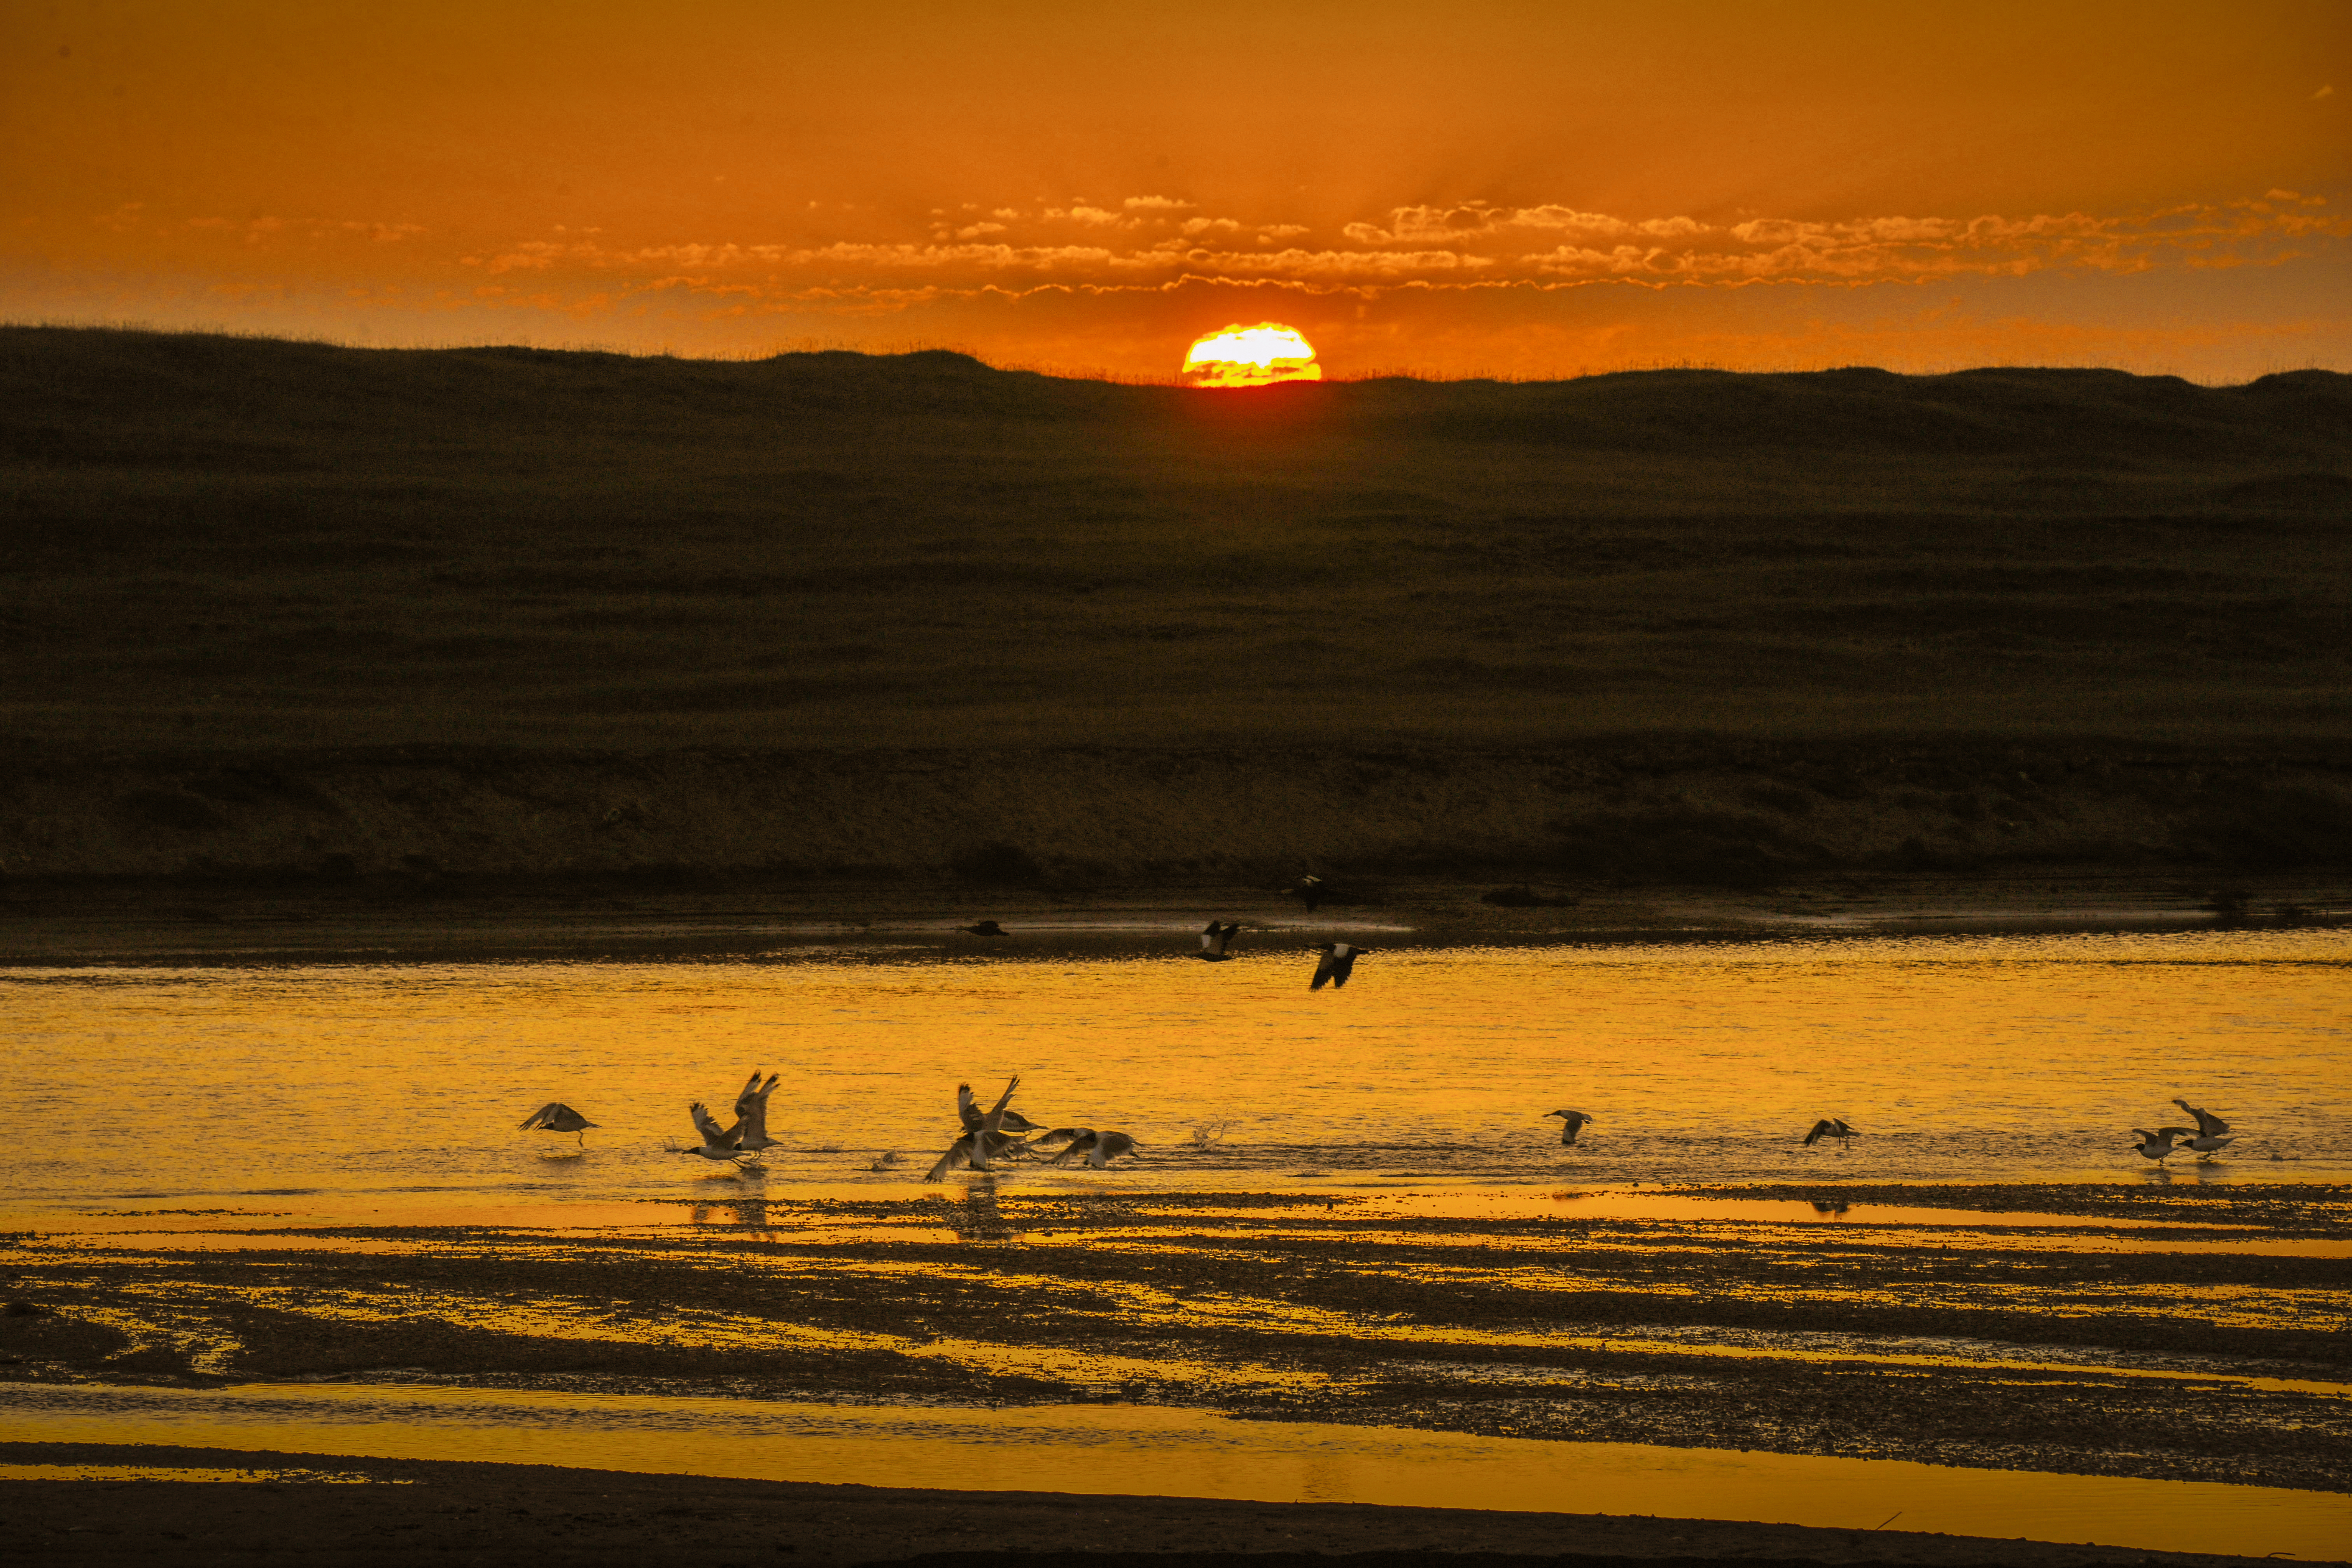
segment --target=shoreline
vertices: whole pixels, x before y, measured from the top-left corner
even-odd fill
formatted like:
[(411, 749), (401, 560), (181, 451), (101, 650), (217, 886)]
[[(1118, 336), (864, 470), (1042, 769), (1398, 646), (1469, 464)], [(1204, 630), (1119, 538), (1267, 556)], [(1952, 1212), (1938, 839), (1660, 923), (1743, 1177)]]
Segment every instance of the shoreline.
[[(688, 889), (629, 886), (607, 879), (493, 880), (474, 889), (374, 884), (341, 889), (148, 880), (0, 881), (0, 965), (266, 961), (377, 962), (564, 957), (629, 959), (765, 956), (840, 943), (910, 943), (909, 954), (1018, 952), (1049, 945), (1123, 953), (1186, 952), (1206, 912), (1244, 924), (1240, 950), (1357, 931), (1426, 945), (1508, 945), (1888, 937), (2334, 930), (2352, 927), (2352, 871), (2234, 876), (2135, 872), (2076, 867), (2008, 872), (1817, 872), (1749, 889), (1566, 879), (1533, 882), (1450, 877), (1335, 879), (1335, 895), (1316, 910), (1263, 886), (1210, 880), (1103, 886), (1082, 889), (977, 889), (951, 880), (753, 879), (752, 886)], [(982, 917), (1001, 922), (1003, 938), (971, 937), (961, 928)], [(1521, 889), (1538, 903), (1488, 902)]]

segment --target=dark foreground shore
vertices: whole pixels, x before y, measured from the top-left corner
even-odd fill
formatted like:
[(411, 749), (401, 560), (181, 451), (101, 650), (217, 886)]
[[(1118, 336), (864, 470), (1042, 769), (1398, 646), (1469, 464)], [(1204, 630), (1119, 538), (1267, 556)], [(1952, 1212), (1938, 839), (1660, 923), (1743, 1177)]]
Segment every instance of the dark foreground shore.
[(350, 1568), (403, 1568), (416, 1563), (531, 1563), (541, 1568), (703, 1568), (787, 1563), (802, 1568), (916, 1562), (932, 1568), (1104, 1568), (1134, 1562), (1156, 1568), (1284, 1568), (1315, 1562), (1372, 1568), (1444, 1563), (1461, 1568), (1603, 1568), (1698, 1563), (1964, 1565), (2072, 1568), (2126, 1563), (2144, 1568), (2232, 1568), (2266, 1560), (1925, 1534), (1671, 1519), (1004, 1492), (923, 1491), (504, 1466), (131, 1447), (0, 1443), (0, 1464), (334, 1472), (340, 1480), (10, 1479), (0, 1482), (0, 1522), (19, 1562), (202, 1567), (261, 1561), (331, 1563)]
[(1990, 1468), (2352, 1491), (2347, 1192), (2331, 1185), (1744, 1188), (1734, 1196), (1802, 1200), (1834, 1224), (1652, 1217), (1569, 1203), (1489, 1208), (1400, 1193), (1002, 1193), (979, 1184), (920, 1198), (765, 1197), (746, 1191), (574, 1220), (520, 1213), (425, 1223), (297, 1221), (262, 1212), (134, 1213), (16, 1233), (0, 1249), (0, 1288), (24, 1305), (0, 1319), (0, 1385), (100, 1382), (200, 1387), (305, 1381), (972, 1408), (1117, 1404), (1222, 1412), (1230, 1416), (1520, 1437), (1879, 1458)]

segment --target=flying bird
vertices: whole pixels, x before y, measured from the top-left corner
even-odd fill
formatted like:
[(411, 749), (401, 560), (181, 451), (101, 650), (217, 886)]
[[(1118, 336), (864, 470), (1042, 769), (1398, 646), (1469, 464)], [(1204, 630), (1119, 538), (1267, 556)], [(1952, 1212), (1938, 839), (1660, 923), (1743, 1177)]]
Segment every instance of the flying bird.
[(1546, 1114), (1547, 1117), (1560, 1117), (1564, 1121), (1560, 1142), (1562, 1146), (1572, 1146), (1576, 1144), (1582, 1127), (1595, 1120), (1591, 1114), (1572, 1110), (1559, 1110)]
[(1823, 1119), (1818, 1121), (1802, 1139), (1803, 1145), (1810, 1147), (1822, 1139), (1830, 1138), (1839, 1140), (1842, 1149), (1851, 1147), (1847, 1141), (1853, 1137), (1862, 1135), (1841, 1119)]
[(584, 1130), (597, 1126), (563, 1102), (550, 1102), (525, 1119), (519, 1126), (519, 1130), (537, 1130), (560, 1133), (569, 1131), (580, 1134), (580, 1143), (584, 1149)]
[(737, 1142), (739, 1128), (721, 1128), (702, 1102), (697, 1101), (690, 1106), (690, 1118), (701, 1142), (698, 1146), (677, 1151), (717, 1163), (735, 1163), (748, 1157)]
[(1310, 990), (1320, 990), (1327, 982), (1336, 988), (1342, 988), (1349, 983), (1356, 959), (1374, 950), (1344, 943), (1321, 943), (1318, 950), (1322, 955), (1310, 985)]
[(2131, 1146), (2145, 1157), (2161, 1163), (2172, 1153), (2179, 1152), (2174, 1143), (2176, 1138), (2192, 1134), (2193, 1129), (2178, 1127), (2165, 1127), (2153, 1131), (2134, 1128), (2141, 1141)]
[(711, 1161), (738, 1163), (755, 1159), (765, 1150), (777, 1145), (766, 1130), (767, 1101), (780, 1082), (780, 1074), (769, 1074), (763, 1082), (761, 1071), (755, 1068), (732, 1104), (736, 1121), (731, 1126), (721, 1127), (703, 1102), (696, 1101), (690, 1107), (691, 1121), (701, 1142), (698, 1146), (678, 1151)]
[(980, 1112), (967, 1083), (958, 1087), (959, 1111), (967, 1130), (946, 1151), (925, 1175), (925, 1182), (939, 1182), (951, 1169), (966, 1167), (983, 1172), (990, 1170), (990, 1159), (1024, 1145), (1016, 1135), (1006, 1129), (1009, 1117), (1025, 1130), (1036, 1125), (1007, 1109), (1020, 1080), (1017, 1076), (1010, 1079), (999, 1100), (986, 1112)]
[(1106, 1169), (1111, 1160), (1125, 1155), (1134, 1155), (1139, 1146), (1131, 1136), (1121, 1131), (1065, 1127), (1049, 1131), (1034, 1141), (1041, 1149), (1047, 1144), (1066, 1143), (1047, 1163), (1059, 1167), (1082, 1155), (1092, 1168)]
[(1201, 951), (1191, 956), (1205, 962), (1223, 962), (1232, 957), (1227, 949), (1233, 938), (1241, 929), (1237, 921), (1222, 924), (1213, 919), (1202, 930), (1200, 935)]
[(736, 1116), (735, 1141), (737, 1147), (746, 1155), (755, 1156), (769, 1148), (777, 1146), (777, 1142), (769, 1136), (767, 1127), (767, 1104), (780, 1079), (780, 1074), (769, 1074), (763, 1085), (759, 1069), (755, 1068), (744, 1089), (740, 1092), (733, 1108)]
[(1302, 877), (1297, 886), (1285, 891), (1300, 896), (1308, 913), (1314, 912), (1326, 893), (1326, 885), (1321, 878), (1309, 874)]
[[(960, 1121), (967, 1132), (979, 1131), (985, 1122), (987, 1114), (980, 1110), (970, 1086), (966, 1083), (958, 1085), (958, 1102)], [(1039, 1131), (1043, 1125), (1033, 1121), (1016, 1110), (1006, 1109), (1002, 1100), (994, 1111), (998, 1116), (997, 1131), (1008, 1133), (1026, 1133)], [(1009, 1085), (1004, 1098), (1009, 1100), (1013, 1089)]]

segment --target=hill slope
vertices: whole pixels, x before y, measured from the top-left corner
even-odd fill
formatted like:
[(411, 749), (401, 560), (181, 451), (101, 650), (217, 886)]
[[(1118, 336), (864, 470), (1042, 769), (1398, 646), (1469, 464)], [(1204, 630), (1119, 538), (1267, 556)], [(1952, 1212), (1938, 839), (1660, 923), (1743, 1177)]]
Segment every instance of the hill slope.
[(0, 520), (10, 563), (0, 595), (0, 863), (54, 874), (420, 865), (505, 871), (675, 866), (939, 869), (1005, 845), (1049, 869), (1475, 862), (1623, 873), (2042, 857), (2281, 860), (2346, 853), (2352, 730), (2352, 377), (2305, 372), (2221, 390), (2104, 372), (1643, 374), (1530, 385), (1386, 381), (1208, 394), (1001, 373), (954, 354), (811, 354), (736, 364), (505, 349), (394, 353), (225, 338), (0, 328)]
[(1920, 379), (1864, 371), (1766, 376), (1664, 372), (1530, 385), (1386, 382), (1212, 395), (999, 373), (956, 355), (812, 354), (737, 364), (512, 350), (386, 352), (234, 339), (16, 328), (0, 332), (0, 432), (12, 564), (1, 627), (12, 657), (0, 731), (54, 744), (226, 748), (431, 742), (611, 747), (1417, 741), (1516, 743), (1656, 729), (1778, 735), (1982, 731), (2337, 736), (2348, 722), (2352, 377), (2305, 372), (2225, 390), (2101, 372), (1991, 371)]

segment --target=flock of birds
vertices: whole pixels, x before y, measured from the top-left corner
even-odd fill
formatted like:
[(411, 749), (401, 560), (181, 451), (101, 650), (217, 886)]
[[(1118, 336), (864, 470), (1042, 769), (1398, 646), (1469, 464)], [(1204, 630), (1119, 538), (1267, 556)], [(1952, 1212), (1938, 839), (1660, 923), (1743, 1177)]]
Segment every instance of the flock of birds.
[[(1081, 1160), (1095, 1169), (1107, 1169), (1113, 1159), (1135, 1155), (1139, 1144), (1127, 1132), (1082, 1127), (1045, 1128), (1009, 1106), (1021, 1080), (1015, 1076), (992, 1107), (981, 1110), (969, 1084), (958, 1085), (957, 1104), (961, 1131), (924, 1177), (936, 1183), (954, 1169), (991, 1172), (997, 1161), (1047, 1155), (1046, 1164), (1058, 1167)], [(701, 1101), (691, 1104), (690, 1116), (700, 1142), (679, 1152), (730, 1165), (754, 1164), (765, 1151), (779, 1145), (768, 1131), (767, 1105), (781, 1076), (754, 1070), (733, 1103), (734, 1123), (723, 1127)], [(2207, 1163), (2234, 1140), (2229, 1122), (2179, 1098), (2171, 1101), (2192, 1118), (2196, 1126), (2133, 1130), (2141, 1140), (2131, 1147), (2160, 1165), (2173, 1153), (2192, 1152)], [(1357, 960), (1373, 950), (1334, 941), (1320, 944), (1309, 990), (1346, 987)], [(551, 1102), (523, 1120), (520, 1129), (581, 1134), (596, 1125), (562, 1102)], [(1211, 920), (1201, 931), (1195, 959), (1211, 963), (1227, 962), (1241, 924)], [(1861, 1133), (1839, 1117), (1819, 1119), (1800, 1141), (1804, 1147), (1833, 1140), (1843, 1152)], [(1544, 1114), (1563, 1120), (1560, 1146), (1575, 1147), (1581, 1131), (1597, 1118), (1580, 1110), (1560, 1109)], [(959, 929), (975, 936), (1007, 936), (996, 921), (983, 920)], [(896, 1152), (877, 1157), (871, 1169), (884, 1171), (899, 1163)], [(1319, 886), (1303, 888), (1312, 910)]]
[[(968, 1083), (957, 1086), (957, 1105), (962, 1131), (926, 1174), (926, 1182), (940, 1182), (950, 1170), (966, 1168), (989, 1173), (996, 1161), (1044, 1154), (1049, 1166), (1063, 1166), (1080, 1160), (1096, 1169), (1107, 1169), (1113, 1159), (1136, 1154), (1138, 1141), (1124, 1131), (1081, 1127), (1045, 1128), (1009, 1107), (1020, 1079), (1014, 1077), (993, 1105), (982, 1111)], [(734, 1123), (723, 1127), (703, 1101), (693, 1102), (688, 1114), (700, 1142), (673, 1152), (738, 1167), (757, 1163), (765, 1152), (779, 1145), (767, 1130), (767, 1104), (781, 1078), (754, 1069), (733, 1103)], [(520, 1130), (578, 1134), (584, 1147), (584, 1131), (597, 1125), (563, 1102), (550, 1102), (523, 1120)], [(879, 1172), (898, 1163), (894, 1152), (877, 1158), (871, 1168)]]
[(1135, 1154), (1139, 1144), (1124, 1131), (1078, 1127), (1045, 1129), (1008, 1107), (1020, 1081), (1017, 1076), (1009, 1080), (1002, 1095), (986, 1112), (981, 1110), (969, 1084), (957, 1086), (958, 1112), (964, 1131), (924, 1176), (927, 1182), (939, 1182), (952, 1169), (992, 1170), (996, 1160), (1036, 1153), (1051, 1154), (1047, 1165), (1062, 1166), (1082, 1158), (1093, 1168), (1105, 1169), (1114, 1158)]
[[(1010, 1107), (1020, 1082), (1016, 1075), (992, 1106), (982, 1111), (968, 1082), (957, 1086), (957, 1105), (961, 1131), (927, 1173), (925, 1182), (940, 1182), (953, 1169), (991, 1172), (996, 1162), (1047, 1154), (1046, 1165), (1060, 1167), (1079, 1161), (1101, 1170), (1121, 1156), (1135, 1156), (1140, 1145), (1127, 1132), (1075, 1126), (1047, 1129)], [(756, 1163), (765, 1151), (779, 1145), (767, 1132), (767, 1103), (781, 1077), (754, 1070), (733, 1103), (734, 1124), (723, 1128), (702, 1101), (690, 1105), (690, 1119), (701, 1142), (677, 1152), (712, 1162), (739, 1165)], [(2234, 1140), (2230, 1122), (2177, 1098), (2173, 1100), (2197, 1125), (2134, 1130), (2141, 1140), (2131, 1147), (2160, 1164), (2174, 1153), (2193, 1152), (2207, 1163)], [(523, 1120), (520, 1129), (581, 1134), (597, 1125), (566, 1104), (551, 1101)], [(1800, 1141), (1806, 1147), (1834, 1140), (1843, 1152), (1861, 1133), (1841, 1118), (1819, 1119)], [(1575, 1147), (1582, 1131), (1598, 1118), (1580, 1110), (1559, 1108), (1544, 1115), (1562, 1119), (1561, 1147)], [(896, 1152), (877, 1158), (870, 1168), (879, 1173), (898, 1164)]]

